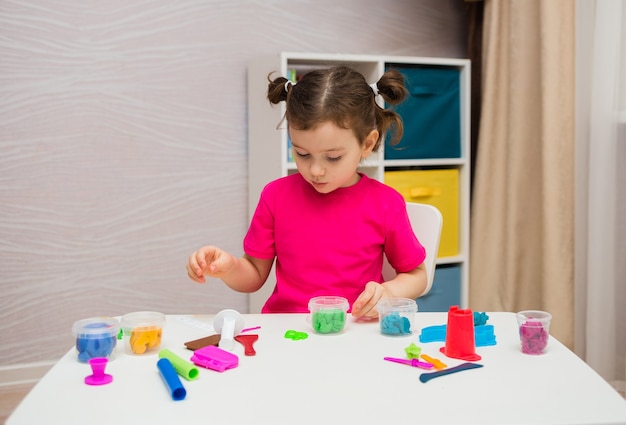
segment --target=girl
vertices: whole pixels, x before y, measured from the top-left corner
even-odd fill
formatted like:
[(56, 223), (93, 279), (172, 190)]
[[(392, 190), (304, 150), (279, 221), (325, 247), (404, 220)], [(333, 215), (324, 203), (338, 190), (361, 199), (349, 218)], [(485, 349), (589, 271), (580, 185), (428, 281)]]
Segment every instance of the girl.
[[(275, 180), (264, 188), (243, 244), (245, 254), (239, 258), (214, 246), (202, 247), (191, 255), (187, 264), (188, 275), (194, 282), (205, 283), (205, 276), (220, 278), (232, 289), (241, 292), (254, 292), (264, 284), (276, 259), (276, 287), (263, 308), (262, 313), (308, 312), (308, 299), (322, 295), (336, 295), (348, 298), (354, 318), (377, 318), (376, 303), (383, 297), (418, 298), (426, 289), (425, 251), (412, 231), (403, 197), (395, 190), (357, 171), (360, 162), (377, 151), (386, 132), (391, 132), (391, 143), (396, 144), (401, 137), (403, 128), (400, 116), (394, 111), (380, 107), (375, 100), (379, 93), (387, 103), (393, 105), (402, 101), (407, 94), (402, 75), (394, 70), (387, 70), (376, 84), (369, 85), (361, 74), (344, 66), (308, 72), (296, 85), (283, 77), (269, 78), (268, 99), (274, 105), (286, 101), (286, 119), (298, 173)], [(383, 254), (398, 273), (392, 280), (382, 281)]]

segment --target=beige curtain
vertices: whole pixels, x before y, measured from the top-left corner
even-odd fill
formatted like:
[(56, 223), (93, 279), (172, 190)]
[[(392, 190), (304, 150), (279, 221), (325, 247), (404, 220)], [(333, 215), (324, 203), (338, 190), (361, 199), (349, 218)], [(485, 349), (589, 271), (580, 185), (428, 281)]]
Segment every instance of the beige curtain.
[(539, 0), (486, 0), (484, 12), (482, 79), (482, 108), (473, 192), (471, 230), (470, 307), (476, 311), (518, 311), (524, 309), (541, 309), (553, 313), (551, 333), (568, 347), (573, 348), (574, 196), (574, 0), (545, 1)]

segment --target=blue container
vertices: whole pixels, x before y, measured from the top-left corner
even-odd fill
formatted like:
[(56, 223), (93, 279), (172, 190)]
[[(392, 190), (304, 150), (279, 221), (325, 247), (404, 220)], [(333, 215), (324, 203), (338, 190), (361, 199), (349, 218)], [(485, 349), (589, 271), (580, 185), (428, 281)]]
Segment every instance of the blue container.
[(117, 342), (117, 338), (120, 328), (119, 322), (115, 318), (109, 317), (92, 317), (94, 318), (83, 319), (75, 322), (72, 328), (72, 332), (76, 339), (77, 359), (81, 362), (86, 363), (92, 358), (102, 357), (109, 358), (115, 349)]
[(454, 67), (434, 66), (414, 66), (389, 64), (386, 68), (394, 68), (402, 73), (410, 96), (403, 102), (394, 108), (402, 116), (404, 127), (404, 134), (399, 144), (391, 146), (387, 140), (384, 149), (384, 159), (414, 159), (457, 158), (461, 157), (461, 125), (460, 70)]

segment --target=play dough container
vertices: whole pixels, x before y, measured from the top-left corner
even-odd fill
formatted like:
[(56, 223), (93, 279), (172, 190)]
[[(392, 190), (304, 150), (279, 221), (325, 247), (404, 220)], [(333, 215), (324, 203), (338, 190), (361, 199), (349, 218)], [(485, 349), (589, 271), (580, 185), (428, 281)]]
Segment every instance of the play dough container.
[(162, 333), (165, 322), (165, 317), (162, 313), (150, 311), (140, 311), (124, 315), (121, 319), (121, 327), (123, 331), (123, 335), (125, 350), (130, 353), (139, 355), (157, 352), (161, 344)]
[(415, 300), (406, 298), (383, 298), (378, 302), (376, 307), (379, 314), (380, 326), (381, 334), (388, 336), (407, 336), (413, 334), (415, 314), (417, 311), (417, 305)]
[(342, 332), (344, 328), (347, 316), (347, 312), (349, 304), (346, 298), (335, 296), (320, 296), (310, 299), (308, 306), (310, 313), (310, 321), (315, 333), (320, 334), (336, 334)]
[(94, 358), (109, 358), (114, 351), (117, 342), (117, 338), (120, 328), (119, 322), (115, 318), (109, 317), (94, 317), (76, 321), (73, 325), (72, 332), (76, 340), (76, 348), (78, 361), (85, 363)]
[(549, 328), (552, 316), (547, 312), (535, 310), (527, 310), (516, 313), (520, 338), (521, 350), (524, 354), (537, 355), (545, 353), (549, 338)]

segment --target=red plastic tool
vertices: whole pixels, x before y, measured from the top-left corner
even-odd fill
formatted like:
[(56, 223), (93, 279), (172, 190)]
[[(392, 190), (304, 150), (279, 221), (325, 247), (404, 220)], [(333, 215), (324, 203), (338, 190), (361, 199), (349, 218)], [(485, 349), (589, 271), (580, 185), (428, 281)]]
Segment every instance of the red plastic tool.
[(233, 338), (244, 346), (244, 354), (247, 356), (252, 356), (257, 353), (253, 347), (253, 343), (258, 340), (258, 334), (252, 334), (248, 335), (238, 335)]

